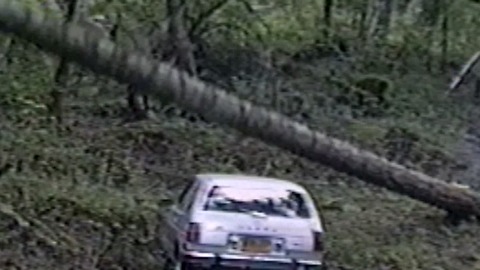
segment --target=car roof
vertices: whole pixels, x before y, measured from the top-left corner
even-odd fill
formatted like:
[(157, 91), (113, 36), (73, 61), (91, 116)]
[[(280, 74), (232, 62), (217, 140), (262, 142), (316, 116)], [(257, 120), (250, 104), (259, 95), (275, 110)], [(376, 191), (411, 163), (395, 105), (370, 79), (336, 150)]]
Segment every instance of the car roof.
[(279, 179), (275, 178), (258, 176), (237, 174), (230, 174), (208, 173), (204, 173), (200, 174), (196, 174), (196, 178), (210, 185), (226, 185), (234, 187), (236, 186), (241, 187), (249, 186), (250, 187), (262, 187), (269, 188), (267, 187), (277, 188), (281, 187), (287, 189), (297, 192), (302, 193), (306, 193), (306, 190), (300, 185), (287, 180)]

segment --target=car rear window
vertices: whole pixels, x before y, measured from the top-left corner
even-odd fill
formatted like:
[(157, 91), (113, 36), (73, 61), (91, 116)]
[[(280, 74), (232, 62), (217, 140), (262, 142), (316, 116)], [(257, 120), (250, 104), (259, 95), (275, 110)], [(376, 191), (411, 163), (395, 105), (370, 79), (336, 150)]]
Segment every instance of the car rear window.
[(219, 211), (233, 213), (244, 213), (259, 212), (269, 216), (297, 218), (310, 218), (310, 213), (303, 194), (293, 191), (285, 189), (253, 188), (221, 186), (214, 186), (208, 193), (206, 202), (204, 206), (204, 211)]

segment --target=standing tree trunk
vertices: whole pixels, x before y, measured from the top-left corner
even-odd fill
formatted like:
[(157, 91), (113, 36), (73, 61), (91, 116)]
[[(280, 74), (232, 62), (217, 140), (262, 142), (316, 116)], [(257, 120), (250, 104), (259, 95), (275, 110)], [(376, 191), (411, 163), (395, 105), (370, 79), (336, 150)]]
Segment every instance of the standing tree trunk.
[[(63, 58), (61, 58), (55, 73), (54, 76), (54, 84), (52, 89), (50, 93), (51, 103), (47, 106), (50, 112), (55, 118), (58, 124), (63, 124), (63, 92), (68, 82), (68, 78), (69, 68), (67, 60)], [(82, 13), (80, 5), (83, 5), (82, 0), (70, 0), (68, 4), (66, 18), (66, 23), (71, 23), (75, 22), (78, 18), (80, 13)]]
[(185, 25), (185, 20), (186, 0), (167, 0), (167, 15), (170, 21), (168, 28), (168, 39), (167, 43), (169, 47), (164, 51), (163, 60), (169, 61), (173, 61), (173, 65), (193, 76), (196, 76), (196, 65), (193, 52), (194, 48)]
[[(161, 59), (173, 63), (173, 65), (193, 76), (197, 75), (196, 71), (197, 69), (194, 54), (194, 47), (190, 39), (189, 33), (186, 28), (185, 22), (186, 0), (167, 0), (166, 3), (167, 16), (169, 21), (168, 26), (166, 44), (161, 44), (163, 47)], [(148, 96), (141, 96), (142, 100), (139, 100), (140, 95), (138, 93), (142, 91), (143, 85), (135, 84), (129, 84), (127, 88), (127, 103), (133, 115), (133, 119), (143, 119), (148, 117), (148, 113), (150, 109), (149, 105)], [(151, 54), (155, 53), (153, 50), (157, 50), (159, 46), (153, 46), (152, 50), (147, 53)], [(166, 108), (169, 104), (163, 104)]]
[(11, 37), (7, 37), (2, 43), (0, 46), (0, 72), (2, 72), (6, 71), (7, 68), (9, 63), (9, 53), (13, 43), (13, 38)]
[(426, 66), (428, 71), (433, 71), (433, 57), (431, 51), (431, 49), (434, 43), (434, 38), (435, 28), (439, 20), (441, 12), (441, 5), (440, 0), (433, 1), (429, 0), (423, 0), (422, 5), (422, 17), (423, 25), (427, 28), (426, 35), (426, 43), (424, 47), (426, 59)]
[(393, 10), (394, 0), (376, 0), (375, 4), (375, 13), (376, 15), (371, 29), (373, 37), (381, 41), (385, 39), (390, 29), (391, 22), (391, 18)]
[(162, 100), (169, 99), (186, 109), (200, 114), (210, 121), (233, 128), (245, 134), (259, 139), (342, 172), (355, 176), (366, 182), (377, 185), (445, 210), (458, 217), (480, 216), (480, 195), (470, 190), (450, 184), (409, 169), (380, 157), (370, 152), (360, 150), (345, 142), (329, 137), (322, 133), (313, 131), (306, 126), (291, 120), (279, 114), (251, 104), (212, 86), (206, 84), (164, 63), (157, 63), (140, 54), (124, 50), (107, 39), (100, 40), (90, 36), (84, 29), (75, 25), (67, 25), (63, 32), (60, 22), (41, 13), (26, 10), (14, 1), (0, 0), (0, 30), (13, 34), (35, 44), (44, 50), (54, 53), (68, 60), (76, 62), (98, 73), (110, 76), (123, 83), (141, 83), (147, 86), (151, 95)]
[(358, 11), (359, 11), (358, 30), (358, 38), (362, 41), (362, 45), (367, 39), (367, 34), (368, 22), (367, 22), (369, 10), (369, 6), (368, 4), (364, 4), (357, 7)]
[(324, 2), (323, 9), (323, 13), (324, 33), (324, 37), (326, 40), (330, 40), (330, 33), (332, 30), (332, 17), (333, 3), (334, 5), (333, 0), (325, 0)]
[(447, 1), (446, 0), (442, 0), (441, 3), (443, 12), (442, 21), (442, 27), (441, 33), (442, 31), (441, 52), (441, 72), (445, 72), (447, 68), (448, 56), (449, 42), (448, 44), (449, 26), (449, 17), (448, 13), (449, 9), (449, 5)]

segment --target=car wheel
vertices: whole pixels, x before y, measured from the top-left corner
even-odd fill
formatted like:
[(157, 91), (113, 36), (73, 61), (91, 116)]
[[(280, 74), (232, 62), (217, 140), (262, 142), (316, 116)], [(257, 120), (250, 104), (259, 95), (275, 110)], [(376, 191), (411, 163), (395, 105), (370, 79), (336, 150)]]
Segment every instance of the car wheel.
[(322, 270), (328, 270), (328, 267), (326, 263), (325, 262), (324, 260), (322, 263), (322, 265), (317, 269)]
[(303, 268), (306, 270), (326, 270), (327, 268), (323, 266), (311, 266), (313, 267), (309, 267)]
[(326, 270), (328, 269), (327, 265), (323, 264), (320, 266), (307, 266), (301, 269), (308, 270)]
[(194, 270), (199, 269), (184, 262), (180, 261), (173, 261), (169, 260), (169, 261), (164, 268), (166, 270)]
[(171, 259), (167, 258), (166, 259), (163, 266), (163, 270), (171, 270), (173, 265), (173, 263)]
[(179, 261), (177, 261), (173, 266), (173, 270), (187, 270), (186, 265), (183, 263)]

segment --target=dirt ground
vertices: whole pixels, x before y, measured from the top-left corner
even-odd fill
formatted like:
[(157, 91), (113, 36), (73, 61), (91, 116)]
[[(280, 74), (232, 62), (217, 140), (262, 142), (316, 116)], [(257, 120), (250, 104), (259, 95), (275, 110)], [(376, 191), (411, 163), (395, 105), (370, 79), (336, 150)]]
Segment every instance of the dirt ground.
[(176, 193), (187, 175), (200, 172), (234, 172), (272, 176), (294, 180), (308, 187), (316, 199), (326, 219), (328, 259), (331, 269), (480, 269), (480, 244), (476, 239), (480, 229), (477, 224), (462, 224), (457, 227), (446, 226), (443, 220), (444, 214), (430, 207), (365, 184), (252, 139), (245, 138), (235, 132), (202, 123), (192, 123), (175, 117), (129, 123), (123, 122), (120, 106), (113, 102), (100, 107), (94, 105), (78, 110), (72, 107), (66, 128), (60, 131), (53, 128), (48, 119), (40, 117), (3, 117), (0, 145), (0, 167), (5, 169), (0, 178), (0, 269), (158, 269), (162, 264), (162, 253), (157, 237), (162, 229), (162, 222), (158, 216), (164, 206)]

